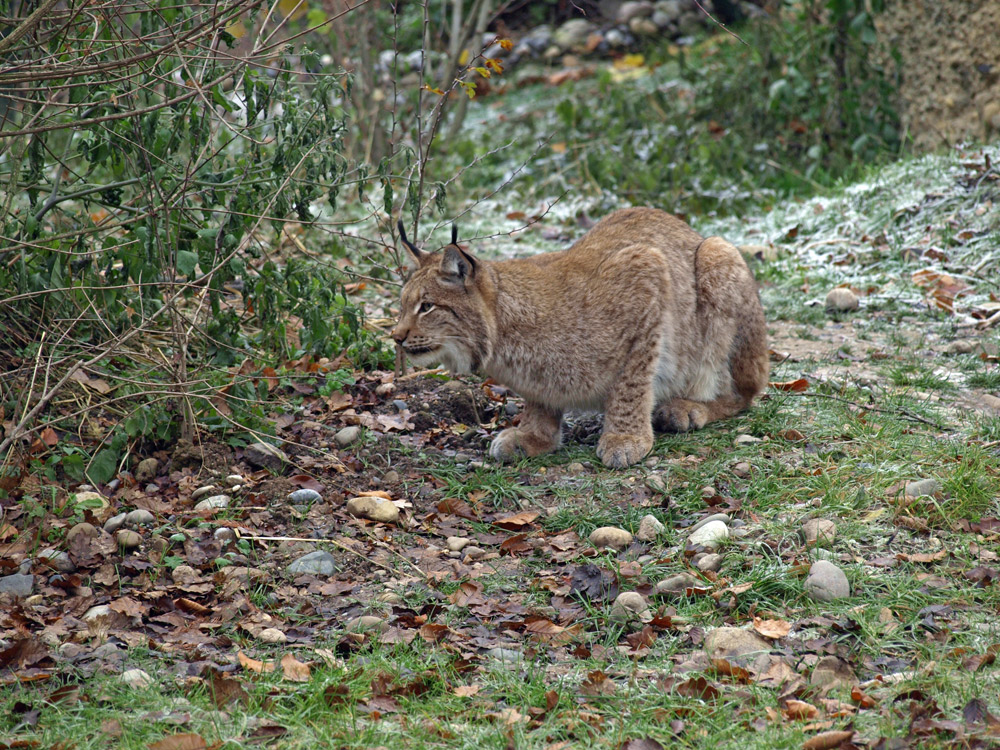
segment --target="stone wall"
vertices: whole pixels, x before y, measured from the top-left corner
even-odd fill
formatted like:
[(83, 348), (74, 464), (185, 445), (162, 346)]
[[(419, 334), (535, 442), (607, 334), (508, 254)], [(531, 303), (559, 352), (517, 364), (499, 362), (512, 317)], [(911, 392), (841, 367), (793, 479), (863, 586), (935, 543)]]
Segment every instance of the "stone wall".
[[(899, 104), (904, 126), (917, 149), (928, 149), (965, 140), (991, 140), (1000, 136), (1000, 0), (893, 0), (885, 12), (876, 17), (876, 25), (882, 44), (894, 47), (901, 57), (898, 70), (901, 79)], [(895, 66), (883, 52), (883, 62)]]

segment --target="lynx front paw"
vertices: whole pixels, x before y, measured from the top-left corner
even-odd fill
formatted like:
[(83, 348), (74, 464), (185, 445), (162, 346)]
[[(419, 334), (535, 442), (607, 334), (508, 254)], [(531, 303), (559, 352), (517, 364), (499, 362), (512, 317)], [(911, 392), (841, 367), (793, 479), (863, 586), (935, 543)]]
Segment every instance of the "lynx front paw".
[(596, 452), (598, 456), (607, 467), (617, 469), (624, 468), (641, 460), (652, 448), (652, 437), (622, 433), (605, 433), (600, 438)]
[(690, 400), (677, 398), (657, 409), (653, 419), (658, 430), (669, 432), (684, 432), (703, 428), (708, 421), (708, 410), (704, 404)]
[(489, 456), (496, 462), (503, 463), (511, 461), (523, 455), (519, 441), (519, 430), (516, 428), (507, 428), (500, 432), (493, 440), (490, 445), (489, 451)]

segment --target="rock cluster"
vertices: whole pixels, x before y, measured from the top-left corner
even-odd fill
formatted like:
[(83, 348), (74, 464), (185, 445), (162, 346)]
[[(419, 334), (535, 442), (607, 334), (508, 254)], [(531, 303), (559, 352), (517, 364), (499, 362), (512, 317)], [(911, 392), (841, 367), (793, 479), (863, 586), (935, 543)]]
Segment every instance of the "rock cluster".
[[(716, 13), (711, 0), (702, 0), (703, 11), (694, 0), (626, 0), (605, 19), (572, 18), (557, 26), (539, 25), (520, 35), (512, 34), (514, 46), (509, 52), (496, 42), (496, 32), (486, 32), (482, 39), (484, 57), (504, 60), (504, 67), (513, 66), (524, 60), (554, 60), (566, 54), (604, 56), (636, 50), (643, 41), (660, 38), (683, 44), (689, 42), (692, 36), (706, 28), (715, 28), (717, 23), (704, 12)], [(419, 50), (396, 54), (391, 50), (384, 50), (379, 55), (375, 70), (383, 76), (415, 74), (430, 66), (436, 67), (445, 61), (439, 53)], [(757, 6), (747, 2), (727, 3), (727, 7), (737, 7), (742, 15), (749, 16), (761, 13)]]

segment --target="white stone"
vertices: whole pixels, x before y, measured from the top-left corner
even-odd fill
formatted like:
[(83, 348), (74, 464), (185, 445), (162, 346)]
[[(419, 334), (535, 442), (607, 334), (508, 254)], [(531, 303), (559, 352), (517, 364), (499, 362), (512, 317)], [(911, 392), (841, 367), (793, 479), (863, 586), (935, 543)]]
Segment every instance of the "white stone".
[(692, 533), (689, 537), (688, 541), (691, 546), (699, 546), (711, 550), (717, 549), (719, 545), (729, 537), (729, 530), (727, 525), (721, 520), (714, 520), (705, 524)]
[(198, 502), (194, 507), (194, 511), (199, 511), (219, 509), (223, 509), (228, 507), (232, 499), (227, 495), (214, 495)]
[(149, 688), (154, 682), (152, 677), (142, 669), (131, 669), (124, 672), (120, 675), (120, 681), (130, 687), (138, 689)]

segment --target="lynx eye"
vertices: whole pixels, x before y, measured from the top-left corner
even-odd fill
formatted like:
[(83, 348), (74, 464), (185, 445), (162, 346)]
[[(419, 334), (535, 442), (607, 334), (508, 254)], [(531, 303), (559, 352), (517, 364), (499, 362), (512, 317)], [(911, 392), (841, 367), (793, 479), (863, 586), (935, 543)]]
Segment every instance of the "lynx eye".
[(435, 304), (425, 301), (420, 304), (418, 309), (418, 313), (426, 313), (430, 311), (435, 308)]

